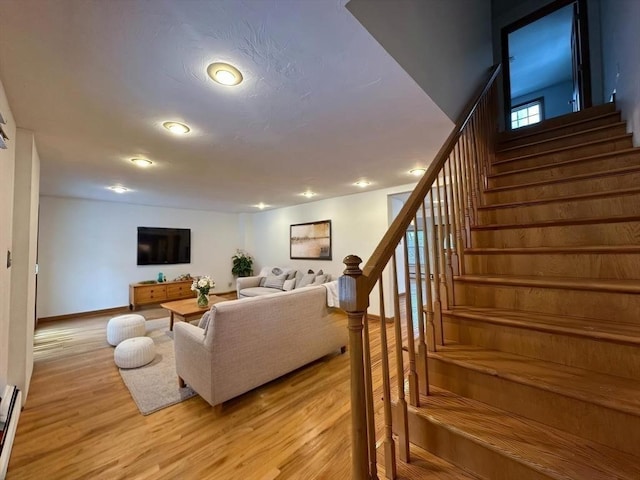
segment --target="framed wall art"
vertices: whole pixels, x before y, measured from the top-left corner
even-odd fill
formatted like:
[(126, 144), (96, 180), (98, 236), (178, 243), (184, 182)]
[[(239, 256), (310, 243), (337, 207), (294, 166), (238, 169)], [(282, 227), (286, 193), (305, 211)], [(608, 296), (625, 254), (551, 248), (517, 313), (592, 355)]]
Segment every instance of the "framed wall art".
[(332, 260), (331, 220), (325, 220), (321, 221), (290, 225), (290, 259), (323, 260)]

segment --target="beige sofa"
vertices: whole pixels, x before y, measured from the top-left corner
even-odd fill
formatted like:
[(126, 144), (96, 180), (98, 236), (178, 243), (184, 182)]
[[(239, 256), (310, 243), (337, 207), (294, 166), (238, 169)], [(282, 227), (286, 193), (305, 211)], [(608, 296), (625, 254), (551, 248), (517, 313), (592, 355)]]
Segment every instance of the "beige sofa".
[(186, 322), (179, 322), (174, 327), (176, 370), (180, 381), (187, 384), (209, 403), (214, 406), (279, 377), (314, 360), (341, 349), (347, 345), (346, 315), (339, 310), (328, 307), (326, 290), (322, 285), (279, 293), (218, 303), (211, 307), (208, 325), (204, 329)]
[[(313, 270), (299, 270), (289, 267), (263, 267), (258, 275), (254, 276), (237, 278), (236, 284), (237, 298), (243, 298), (252, 297), (292, 290), (310, 285), (320, 285), (331, 281), (332, 276), (323, 272), (309, 273)], [(283, 284), (278, 284), (277, 280), (277, 275), (274, 275), (274, 271), (282, 275)], [(270, 284), (270, 278), (276, 283)]]

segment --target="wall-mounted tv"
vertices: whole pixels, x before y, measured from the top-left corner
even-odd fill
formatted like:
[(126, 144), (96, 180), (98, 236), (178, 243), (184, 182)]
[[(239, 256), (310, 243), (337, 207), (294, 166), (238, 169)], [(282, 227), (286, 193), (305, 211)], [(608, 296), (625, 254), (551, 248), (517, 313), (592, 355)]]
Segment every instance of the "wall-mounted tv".
[(190, 229), (149, 227), (138, 227), (137, 250), (137, 265), (153, 265), (176, 264), (191, 263), (191, 258), (190, 253), (191, 233)]

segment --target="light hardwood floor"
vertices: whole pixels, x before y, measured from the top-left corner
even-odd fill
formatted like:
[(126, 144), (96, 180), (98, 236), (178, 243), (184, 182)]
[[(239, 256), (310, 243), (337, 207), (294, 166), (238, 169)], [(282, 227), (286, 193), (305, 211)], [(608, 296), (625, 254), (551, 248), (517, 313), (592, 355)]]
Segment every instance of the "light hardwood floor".
[[(286, 478), (349, 478), (349, 412), (348, 355), (332, 355), (224, 404), (220, 417), (199, 396), (145, 417), (139, 413), (113, 362), (113, 348), (106, 343), (105, 329), (108, 316), (46, 323), (39, 326), (35, 340), (35, 365), (28, 401), (21, 416), (8, 473), (8, 479), (133, 478), (169, 479), (174, 478), (259, 479)], [(141, 311), (147, 319), (167, 316), (161, 309), (148, 309)]]
[[(113, 348), (106, 343), (106, 324), (110, 315), (42, 323), (36, 331), (34, 351), (35, 365), (27, 403), (21, 416), (9, 466), (8, 479), (179, 479), (302, 479), (350, 479), (350, 440), (349, 354), (335, 353), (226, 403), (220, 415), (198, 396), (145, 417), (139, 413), (113, 362)], [(460, 471), (420, 450), (419, 457), (422, 468), (430, 462), (429, 478), (453, 480), (461, 478)], [(378, 323), (371, 321), (372, 361), (379, 363), (380, 355)], [(374, 372), (377, 428), (382, 429), (380, 395), (382, 381), (379, 374)], [(159, 308), (147, 308), (140, 312), (148, 319), (166, 317), (166, 311)], [(388, 324), (388, 334), (393, 345), (393, 326)]]

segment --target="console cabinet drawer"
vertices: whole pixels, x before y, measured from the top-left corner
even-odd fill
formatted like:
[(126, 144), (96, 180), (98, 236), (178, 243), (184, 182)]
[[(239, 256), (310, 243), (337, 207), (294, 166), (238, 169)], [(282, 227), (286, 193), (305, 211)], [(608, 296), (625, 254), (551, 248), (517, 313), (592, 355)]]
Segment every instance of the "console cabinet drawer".
[(141, 305), (160, 303), (170, 300), (174, 300), (192, 297), (196, 294), (190, 290), (192, 280), (185, 281), (167, 282), (159, 284), (130, 284), (129, 299), (129, 308), (133, 310)]
[(179, 283), (166, 285), (166, 293), (167, 299), (174, 299), (187, 298), (193, 296), (195, 296), (195, 292), (191, 290), (191, 281), (187, 284)]

